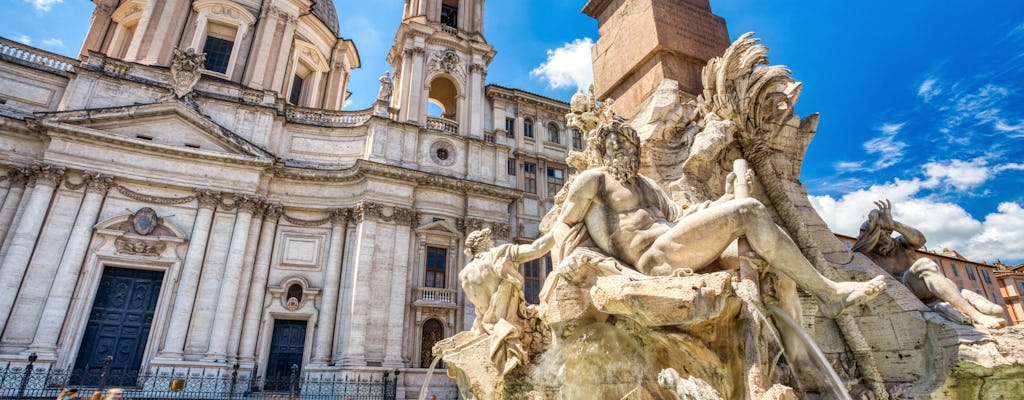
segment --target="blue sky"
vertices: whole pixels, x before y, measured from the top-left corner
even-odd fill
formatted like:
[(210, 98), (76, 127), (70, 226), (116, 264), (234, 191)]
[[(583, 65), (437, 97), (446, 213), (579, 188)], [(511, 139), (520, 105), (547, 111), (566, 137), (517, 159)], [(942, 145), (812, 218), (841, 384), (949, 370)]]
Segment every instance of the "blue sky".
[[(1024, 112), (1024, 1), (961, 2), (949, 0), (880, 1), (712, 0), (712, 11), (725, 18), (732, 38), (751, 30), (770, 48), (771, 63), (788, 65), (804, 86), (797, 114), (822, 113), (822, 119), (805, 161), (802, 178), (818, 211), (834, 230), (852, 236), (875, 199), (892, 198), (897, 219), (925, 231), (931, 249), (950, 247), (974, 259), (1024, 263)], [(499, 53), (488, 70), (488, 82), (518, 88), (564, 100), (589, 79), (588, 45), (597, 39), (597, 22), (579, 13), (586, 0), (492, 0), (486, 3), (486, 37)], [(0, 35), (72, 57), (78, 53), (94, 6), (87, 0), (2, 0), (0, 14), (11, 16), (0, 29)], [(400, 18), (402, 1), (336, 1), (343, 36), (356, 41), (364, 67), (353, 72), (351, 109), (367, 108), (377, 91), (377, 77), (390, 68), (384, 60)]]

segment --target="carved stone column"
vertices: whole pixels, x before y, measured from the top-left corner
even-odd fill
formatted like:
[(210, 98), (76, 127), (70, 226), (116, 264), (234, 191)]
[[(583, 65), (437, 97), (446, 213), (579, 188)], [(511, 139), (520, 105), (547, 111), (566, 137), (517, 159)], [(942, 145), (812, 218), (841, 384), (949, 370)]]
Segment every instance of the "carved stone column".
[(254, 362), (258, 334), (262, 316), (271, 259), (275, 243), (278, 220), (282, 213), (281, 205), (270, 205), (267, 209), (261, 233), (253, 271), (252, 282), (249, 288), (249, 294), (244, 319), (238, 353), (240, 362)]
[(210, 340), (209, 349), (204, 360), (209, 361), (226, 361), (227, 347), (233, 316), (235, 301), (238, 295), (239, 282), (244, 259), (245, 248), (248, 242), (249, 230), (253, 215), (258, 207), (258, 201), (252, 197), (237, 197), (236, 199), (238, 209), (234, 227), (229, 245), (227, 259), (216, 308)]
[(334, 335), (338, 304), (341, 276), (341, 270), (348, 218), (350, 214), (349, 210), (332, 210), (332, 228), (331, 241), (325, 274), (324, 285), (314, 345), (312, 363), (325, 364), (330, 362), (332, 355), (332, 344)]
[(28, 177), (23, 170), (12, 169), (8, 171), (8, 178), (10, 182), (8, 193), (0, 207), (0, 243), (4, 242), (11, 227), (23, 195), (26, 189), (26, 185)]
[(19, 288), (29, 262), (47, 213), (56, 187), (64, 175), (64, 168), (46, 165), (32, 166), (32, 178), (35, 184), (31, 196), (24, 209), (18, 225), (13, 232), (7, 254), (0, 266), (0, 332), (5, 329)]
[(196, 196), (199, 206), (189, 243), (184, 264), (179, 278), (177, 292), (170, 317), (164, 345), (159, 358), (173, 360), (182, 360), (186, 338), (202, 267), (214, 212), (220, 201), (220, 194), (212, 191), (199, 191)]
[(45, 359), (54, 357), (61, 328), (67, 313), (78, 277), (81, 270), (92, 235), (92, 230), (97, 221), (105, 195), (114, 182), (111, 176), (86, 174), (87, 185), (86, 192), (81, 205), (48, 295), (40, 319), (33, 341), (29, 346), (28, 352), (34, 352)]

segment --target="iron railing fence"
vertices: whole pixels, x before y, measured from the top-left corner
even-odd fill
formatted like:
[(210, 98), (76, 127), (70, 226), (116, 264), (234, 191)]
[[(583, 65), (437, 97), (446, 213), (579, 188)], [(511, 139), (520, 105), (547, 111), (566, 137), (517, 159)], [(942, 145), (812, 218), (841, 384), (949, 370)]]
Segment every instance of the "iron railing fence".
[(140, 374), (108, 367), (83, 373), (77, 373), (56, 369), (35, 368), (30, 364), (26, 366), (14, 366), (8, 363), (0, 370), (0, 399), (54, 399), (63, 388), (74, 387), (79, 388), (79, 396), (84, 398), (96, 391), (105, 391), (112, 388), (122, 389), (124, 399), (259, 399), (292, 400), (395, 400), (399, 371), (360, 377), (340, 377), (336, 374), (300, 373), (297, 365), (293, 365), (290, 374), (262, 377), (256, 375), (240, 377), (237, 369), (230, 371), (218, 370), (188, 370), (171, 373)]

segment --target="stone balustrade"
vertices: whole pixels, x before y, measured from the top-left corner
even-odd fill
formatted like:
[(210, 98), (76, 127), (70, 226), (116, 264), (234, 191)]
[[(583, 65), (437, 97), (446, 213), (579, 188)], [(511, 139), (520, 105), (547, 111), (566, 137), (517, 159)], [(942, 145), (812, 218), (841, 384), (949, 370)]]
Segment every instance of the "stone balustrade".
[(285, 112), (286, 120), (289, 122), (329, 127), (349, 127), (362, 125), (370, 119), (372, 115), (372, 110), (348, 111), (333, 111), (327, 110), (296, 107), (286, 107)]
[(458, 36), (458, 29), (445, 25), (441, 25), (441, 30), (445, 32), (454, 36)]
[(414, 288), (413, 306), (425, 306), (451, 308), (456, 308), (456, 301), (457, 295), (455, 290), (441, 288), (423, 287)]
[(52, 53), (0, 37), (0, 55), (7, 56), (16, 59), (26, 61), (30, 63), (61, 71), (72, 71), (78, 64), (77, 60)]
[(459, 125), (457, 122), (443, 118), (435, 117), (427, 117), (426, 125), (427, 129), (437, 130), (454, 134), (457, 134)]

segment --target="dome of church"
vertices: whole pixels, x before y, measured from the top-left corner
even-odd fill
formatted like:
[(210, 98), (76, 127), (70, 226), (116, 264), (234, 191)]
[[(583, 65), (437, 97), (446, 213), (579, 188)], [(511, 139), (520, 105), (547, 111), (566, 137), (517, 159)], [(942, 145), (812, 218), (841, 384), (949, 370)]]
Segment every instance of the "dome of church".
[(319, 18), (331, 31), (336, 36), (340, 36), (340, 29), (336, 9), (332, 0), (316, 0), (312, 7), (313, 14)]

